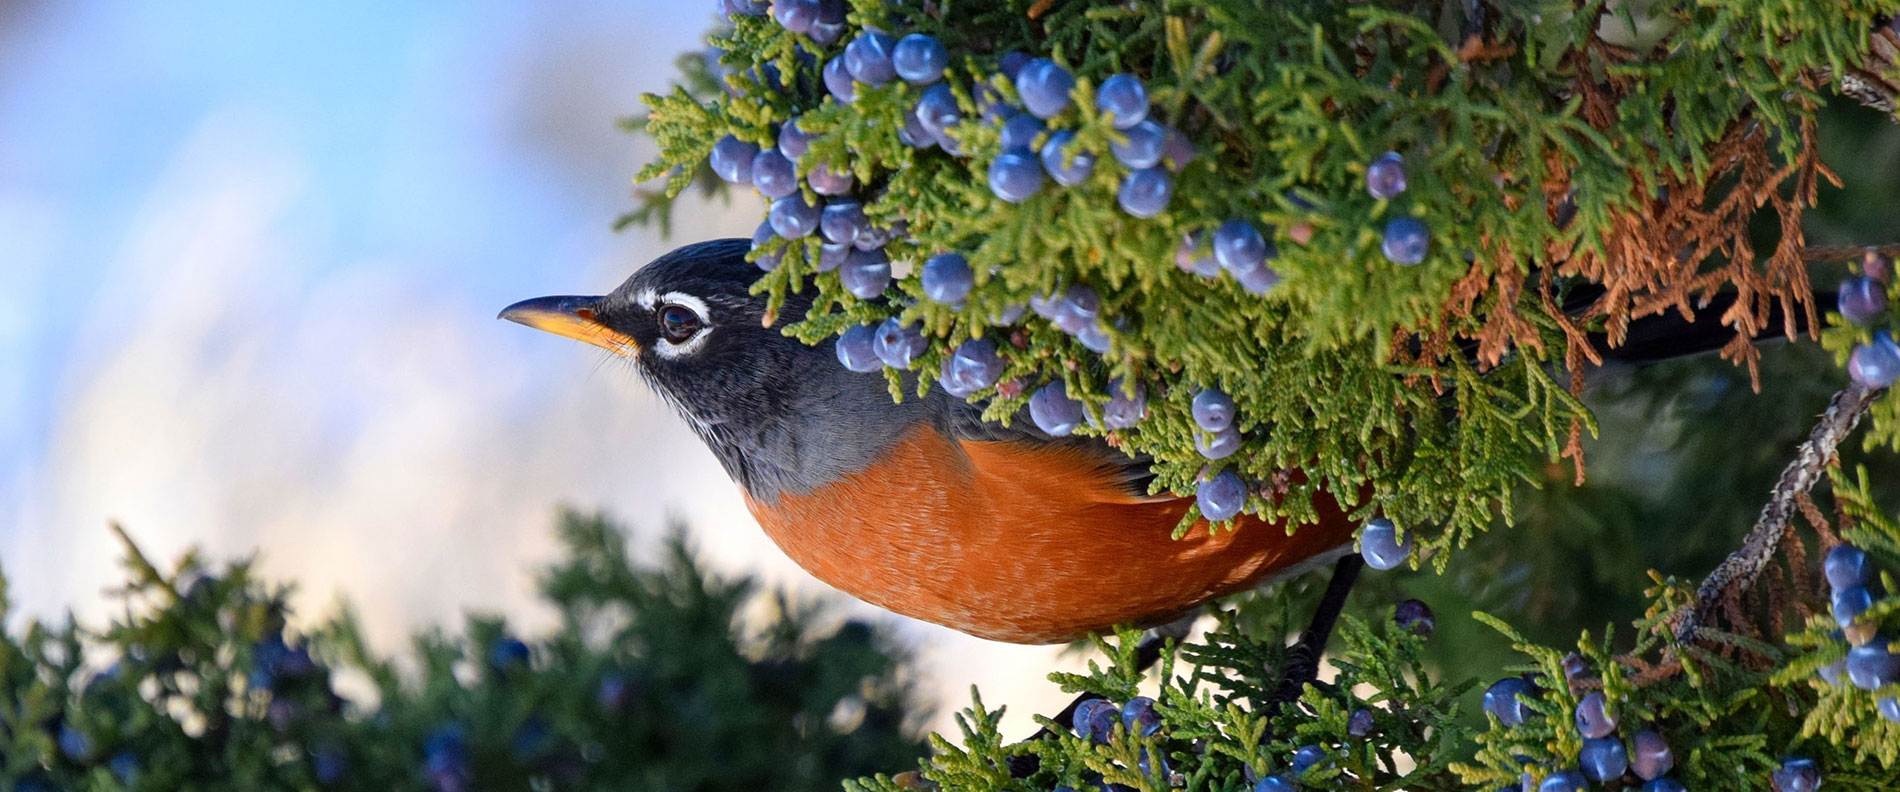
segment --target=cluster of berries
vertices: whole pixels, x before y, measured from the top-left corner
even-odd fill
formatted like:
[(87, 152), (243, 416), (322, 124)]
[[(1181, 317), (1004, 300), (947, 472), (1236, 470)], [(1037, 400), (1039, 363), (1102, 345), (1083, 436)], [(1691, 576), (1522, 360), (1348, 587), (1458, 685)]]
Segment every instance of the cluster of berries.
[[(1675, 765), (1672, 748), (1661, 734), (1652, 730), (1638, 731), (1626, 744), (1617, 735), (1618, 721), (1610, 710), (1606, 695), (1601, 690), (1589, 693), (1578, 702), (1573, 723), (1583, 741), (1576, 767), (1555, 772), (1538, 781), (1529, 771), (1523, 774), (1521, 789), (1539, 792), (1588, 792), (1592, 784), (1615, 785), (1644, 792), (1685, 792), (1686, 787), (1668, 775)], [(1508, 677), (1493, 684), (1483, 695), (1483, 709), (1506, 727), (1516, 726), (1538, 713), (1527, 703), (1540, 693), (1536, 684), (1527, 677)], [(1588, 683), (1589, 665), (1581, 655), (1573, 653), (1563, 660), (1564, 673), (1573, 690)]]
[[(1837, 307), (1843, 318), (1853, 324), (1864, 326), (1875, 322), (1887, 311), (1887, 287), (1892, 278), (1893, 263), (1890, 258), (1870, 249), (1863, 260), (1861, 275), (1849, 277), (1840, 284)], [(1900, 347), (1888, 329), (1875, 330), (1870, 342), (1858, 345), (1851, 351), (1848, 361), (1849, 375), (1856, 383), (1869, 388), (1885, 388), (1900, 380)]]
[[(1875, 691), (1900, 681), (1900, 656), (1891, 651), (1888, 640), (1877, 633), (1876, 625), (1863, 623), (1860, 616), (1874, 605), (1876, 584), (1872, 566), (1865, 552), (1851, 545), (1841, 544), (1830, 550), (1823, 561), (1823, 571), (1831, 589), (1831, 612), (1841, 634), (1851, 646), (1845, 658), (1821, 669), (1820, 674), (1828, 684), (1837, 685), (1844, 674), (1855, 687), (1868, 691)], [(1877, 711), (1887, 720), (1900, 723), (1900, 698), (1885, 696), (1877, 701)]]
[[(1142, 738), (1155, 736), (1161, 731), (1161, 719), (1155, 709), (1156, 700), (1145, 696), (1134, 696), (1119, 708), (1105, 699), (1093, 698), (1082, 701), (1071, 714), (1071, 725), (1076, 735), (1084, 740), (1103, 745), (1109, 744), (1116, 735), (1118, 724), (1124, 738)], [(1143, 775), (1169, 780), (1173, 771), (1165, 757), (1144, 747), (1138, 755), (1138, 768)]]
[(1298, 780), (1308, 770), (1318, 765), (1327, 758), (1326, 750), (1320, 746), (1310, 744), (1298, 748), (1290, 759), (1287, 770), (1283, 773), (1261, 777), (1254, 785), (1253, 792), (1295, 792), (1300, 788)]

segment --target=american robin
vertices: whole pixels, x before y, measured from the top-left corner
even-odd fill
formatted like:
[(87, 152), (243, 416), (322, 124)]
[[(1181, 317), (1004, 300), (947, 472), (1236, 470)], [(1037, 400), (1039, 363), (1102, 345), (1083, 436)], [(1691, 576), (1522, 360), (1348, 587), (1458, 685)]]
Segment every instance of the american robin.
[[(760, 270), (746, 259), (748, 240), (728, 239), (689, 245), (658, 258), (605, 297), (540, 297), (507, 307), (500, 317), (595, 345), (632, 360), (636, 369), (688, 422), (742, 489), (749, 509), (769, 536), (800, 566), (837, 589), (895, 612), (993, 640), (1021, 643), (1060, 643), (1121, 624), (1163, 624), (1206, 601), (1335, 558), (1350, 546), (1356, 526), (1333, 499), (1319, 498), (1316, 522), (1293, 529), (1242, 515), (1237, 529), (1211, 535), (1199, 525), (1179, 541), (1170, 537), (1190, 503), (1181, 497), (1147, 495), (1148, 466), (1096, 438), (1052, 438), (1021, 419), (1006, 427), (981, 420), (978, 408), (941, 392), (893, 404), (883, 377), (850, 372), (839, 364), (831, 340), (810, 347), (766, 325), (766, 299), (748, 293)], [(1630, 333), (1627, 359), (1650, 361), (1716, 348), (1734, 337), (1731, 330), (1690, 317), (1653, 317)], [(810, 298), (789, 295), (785, 314), (803, 316)], [(1727, 307), (1721, 301), (1696, 313), (1713, 315)]]
[[(799, 565), (827, 584), (888, 610), (992, 640), (1020, 643), (1059, 643), (1125, 623), (1165, 623), (1213, 597), (1243, 589), (1349, 546), (1355, 526), (1336, 503), (1321, 499), (1318, 522), (1293, 531), (1243, 516), (1238, 530), (1171, 537), (1190, 500), (1147, 495), (1147, 465), (1095, 438), (1051, 438), (1021, 419), (1007, 427), (982, 421), (977, 407), (940, 391), (893, 404), (883, 377), (850, 372), (839, 364), (830, 340), (811, 347), (765, 324), (766, 300), (748, 291), (761, 272), (745, 259), (750, 242), (734, 239), (692, 244), (658, 258), (605, 297), (541, 297), (509, 306), (500, 317), (590, 343), (632, 360), (637, 371), (684, 417), (742, 489), (747, 505), (766, 533)], [(784, 314), (802, 316), (810, 300), (791, 294)]]

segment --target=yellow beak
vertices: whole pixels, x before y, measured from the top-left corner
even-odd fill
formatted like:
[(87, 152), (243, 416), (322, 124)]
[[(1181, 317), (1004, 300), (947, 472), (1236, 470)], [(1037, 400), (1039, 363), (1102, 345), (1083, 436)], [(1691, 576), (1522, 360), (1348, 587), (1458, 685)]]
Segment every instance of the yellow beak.
[(526, 300), (510, 305), (500, 313), (498, 317), (537, 329), (588, 343), (622, 356), (632, 356), (638, 353), (639, 345), (633, 338), (607, 326), (598, 320), (596, 308), (603, 298), (590, 296), (553, 296)]

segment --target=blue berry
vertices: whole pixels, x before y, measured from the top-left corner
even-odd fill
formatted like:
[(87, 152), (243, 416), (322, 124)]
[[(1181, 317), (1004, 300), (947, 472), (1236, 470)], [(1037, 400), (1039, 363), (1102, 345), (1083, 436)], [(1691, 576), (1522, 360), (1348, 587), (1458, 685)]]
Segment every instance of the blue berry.
[(926, 149), (937, 145), (937, 138), (930, 130), (926, 128), (913, 111), (905, 114), (905, 123), (898, 131), (899, 141), (910, 147), (920, 149)]
[(1562, 667), (1566, 680), (1575, 681), (1586, 677), (1590, 669), (1587, 660), (1579, 653), (1573, 652), (1565, 656), (1562, 662)]
[(922, 268), (920, 279), (925, 296), (932, 301), (953, 306), (961, 306), (974, 286), (972, 271), (965, 257), (956, 253), (941, 253), (927, 259)]
[(753, 160), (759, 152), (759, 147), (755, 144), (742, 141), (731, 135), (727, 135), (713, 146), (709, 159), (711, 167), (715, 174), (724, 181), (741, 184), (752, 181), (752, 168)]
[(1087, 180), (1092, 173), (1095, 156), (1089, 153), (1071, 150), (1070, 143), (1076, 134), (1070, 130), (1057, 130), (1045, 141), (1040, 151), (1040, 160), (1044, 169), (1055, 182), (1066, 187), (1076, 186)]
[(1605, 782), (1622, 777), (1628, 768), (1628, 758), (1624, 746), (1620, 740), (1610, 737), (1585, 740), (1580, 753), (1579, 763), (1584, 774), (1592, 781)]
[(1865, 584), (1871, 579), (1872, 571), (1865, 552), (1851, 545), (1841, 544), (1831, 549), (1824, 558), (1823, 569), (1830, 586), (1837, 589)]
[(1112, 736), (1115, 724), (1119, 723), (1120, 715), (1119, 710), (1111, 703), (1102, 699), (1090, 699), (1078, 705), (1071, 718), (1078, 736), (1096, 743), (1105, 744), (1109, 742)]
[(1111, 142), (1111, 150), (1116, 160), (1128, 168), (1137, 170), (1154, 167), (1160, 163), (1167, 134), (1166, 129), (1152, 120), (1144, 120), (1122, 131), (1122, 139)]
[(842, 196), (850, 194), (855, 185), (855, 180), (850, 170), (841, 168), (834, 170), (829, 164), (819, 164), (810, 169), (806, 175), (806, 181), (815, 193), (831, 197)]
[(1235, 404), (1230, 397), (1218, 388), (1206, 388), (1196, 394), (1191, 402), (1191, 416), (1198, 427), (1210, 432), (1224, 431), (1233, 425), (1236, 412)]
[(1866, 587), (1857, 584), (1838, 589), (1834, 592), (1831, 599), (1831, 613), (1838, 626), (1845, 628), (1851, 626), (1859, 617), (1864, 612), (1874, 604), (1874, 597)]
[(938, 134), (961, 122), (961, 111), (954, 94), (948, 85), (940, 83), (925, 89), (911, 112), (926, 129), (934, 134)]
[(843, 243), (822, 242), (820, 246), (820, 252), (816, 269), (820, 272), (829, 272), (835, 270), (843, 264), (854, 249), (852, 245)]
[(899, 369), (908, 369), (917, 356), (922, 354), (928, 344), (917, 325), (902, 323), (898, 318), (892, 316), (879, 325), (875, 336), (874, 351), (878, 358), (887, 366)]
[(61, 726), (57, 739), (60, 752), (68, 759), (77, 762), (85, 762), (91, 759), (93, 747), (91, 739), (83, 732), (68, 724)]
[(754, 262), (761, 270), (768, 271), (775, 269), (782, 259), (783, 255), (782, 250), (766, 253), (760, 252), (763, 246), (774, 238), (773, 232), (769, 220), (760, 222), (751, 239), (751, 250), (755, 255)]
[(1837, 687), (1846, 671), (1846, 660), (1844, 656), (1843, 658), (1820, 668), (1818, 674), (1826, 684)]
[(903, 236), (905, 232), (904, 221), (898, 220), (894, 225), (890, 226), (867, 225), (858, 235), (853, 245), (859, 250), (866, 251), (882, 248), (894, 239)]
[(1150, 167), (1132, 172), (1123, 178), (1117, 194), (1118, 205), (1130, 215), (1145, 219), (1157, 216), (1167, 208), (1172, 196), (1172, 177), (1164, 168)]
[(1171, 775), (1171, 768), (1164, 755), (1156, 753), (1152, 754), (1149, 749), (1143, 747), (1140, 751), (1137, 765), (1143, 775), (1152, 776), (1158, 776), (1164, 779)]
[(847, 45), (843, 55), (846, 70), (854, 80), (869, 86), (882, 86), (898, 76), (892, 60), (892, 52), (897, 42), (885, 33), (867, 30)]
[(1819, 767), (1813, 760), (1798, 756), (1791, 756), (1784, 759), (1780, 768), (1771, 773), (1771, 781), (1776, 792), (1818, 792), (1824, 778)]
[(1566, 770), (1548, 776), (1537, 786), (1537, 792), (1589, 792), (1589, 781), (1582, 773), (1575, 770)]
[(1221, 267), (1231, 272), (1247, 271), (1265, 261), (1268, 250), (1267, 241), (1253, 224), (1242, 218), (1231, 218), (1220, 225), (1213, 234), (1213, 249), (1215, 258)]
[(1027, 308), (1026, 304), (1018, 303), (1005, 306), (992, 314), (989, 319), (989, 323), (993, 326), (1002, 327), (1013, 326), (1020, 321)]
[(1096, 106), (1098, 112), (1111, 117), (1113, 125), (1118, 129), (1129, 129), (1146, 119), (1149, 107), (1145, 86), (1133, 75), (1124, 73), (1114, 75), (1105, 80), (1097, 91)]
[(1607, 697), (1600, 690), (1586, 696), (1579, 702), (1575, 714), (1575, 723), (1580, 733), (1587, 738), (1605, 738), (1614, 732), (1617, 724), (1616, 719), (1607, 710)]
[(1864, 690), (1872, 691), (1900, 680), (1900, 657), (1890, 653), (1886, 639), (1876, 638), (1866, 643), (1849, 649), (1846, 660), (1846, 668), (1850, 682), (1855, 686)]
[(1286, 777), (1276, 775), (1261, 778), (1253, 788), (1253, 792), (1296, 792), (1299, 788), (1296, 782)]
[(1638, 733), (1633, 739), (1629, 759), (1632, 768), (1641, 779), (1653, 780), (1667, 774), (1674, 766), (1672, 750), (1662, 736), (1654, 731), (1647, 730)]
[(829, 93), (837, 102), (847, 104), (855, 100), (855, 84), (852, 76), (847, 70), (845, 58), (842, 54), (829, 59), (822, 68), (822, 77)]
[(1521, 724), (1535, 712), (1527, 706), (1526, 700), (1535, 696), (1536, 688), (1522, 677), (1508, 677), (1498, 681), (1488, 688), (1483, 697), (1483, 709), (1498, 719), (1506, 727)]
[(862, 299), (870, 299), (880, 296), (889, 286), (891, 279), (891, 269), (888, 257), (882, 250), (865, 251), (853, 249), (847, 256), (845, 261), (838, 269), (840, 280), (848, 292)]
[(855, 200), (843, 199), (835, 199), (825, 203), (818, 226), (825, 240), (841, 244), (855, 244), (860, 235), (869, 231), (870, 222), (864, 211), (861, 203)]
[(754, 158), (751, 165), (752, 182), (761, 194), (768, 198), (774, 199), (786, 197), (798, 190), (799, 186), (795, 165), (791, 159), (776, 149), (767, 149), (759, 152)]
[(1102, 409), (1102, 420), (1105, 427), (1112, 430), (1132, 428), (1146, 416), (1147, 396), (1144, 387), (1139, 383), (1134, 384), (1133, 393), (1125, 393), (1123, 379), (1117, 378), (1109, 382), (1108, 389), (1109, 399)]
[(847, 328), (838, 338), (835, 344), (835, 351), (839, 360), (847, 370), (859, 373), (867, 373), (879, 370), (883, 365), (875, 350), (876, 328), (866, 323)]
[(510, 637), (503, 637), (495, 640), (489, 647), (488, 656), (490, 667), (496, 671), (506, 673), (527, 665), (532, 654), (528, 645), (517, 639)]
[(819, 15), (819, 0), (773, 0), (771, 6), (772, 15), (786, 30), (796, 33), (807, 33)]
[(1892, 697), (1882, 697), (1877, 702), (1877, 711), (1881, 717), (1891, 722), (1900, 723), (1900, 698)]
[(1170, 127), (1163, 145), (1163, 157), (1171, 171), (1178, 173), (1196, 158), (1198, 152), (1191, 140), (1180, 130)]
[(995, 343), (987, 339), (974, 339), (961, 343), (953, 354), (945, 359), (939, 382), (953, 395), (963, 398), (995, 385), (1005, 368), (1005, 363), (999, 355)]
[(1042, 120), (1026, 113), (1015, 113), (1010, 115), (1004, 123), (999, 136), (1000, 149), (1005, 152), (1029, 154), (1035, 151), (1035, 139), (1046, 132), (1046, 127)]
[(1136, 736), (1150, 736), (1156, 734), (1161, 728), (1160, 716), (1155, 712), (1155, 700), (1145, 696), (1135, 696), (1125, 703), (1121, 710), (1122, 722), (1129, 733)]
[(1855, 276), (1845, 279), (1839, 286), (1837, 306), (1844, 319), (1853, 324), (1864, 325), (1879, 317), (1886, 307), (1886, 296), (1884, 286), (1874, 279), (1866, 276)]
[(947, 48), (934, 37), (923, 34), (911, 34), (898, 41), (892, 53), (892, 62), (896, 75), (913, 85), (927, 85), (940, 80), (949, 60)]
[(1105, 329), (1099, 322), (1084, 327), (1075, 332), (1074, 336), (1078, 342), (1088, 349), (1098, 354), (1107, 355), (1112, 347), (1112, 340)]
[(1371, 733), (1375, 724), (1372, 713), (1365, 709), (1358, 709), (1350, 714), (1347, 724), (1347, 730), (1349, 735), (1357, 737), (1365, 737)]
[(1382, 241), (1381, 249), (1386, 258), (1397, 264), (1405, 266), (1415, 265), (1423, 261), (1429, 249), (1429, 232), (1423, 221), (1410, 217), (1399, 217), (1390, 221), (1385, 228)]
[(1435, 630), (1435, 615), (1428, 605), (1418, 599), (1406, 599), (1395, 605), (1394, 622), (1400, 629), (1422, 637), (1428, 637)]
[(1871, 343), (1855, 346), (1849, 356), (1848, 369), (1850, 376), (1856, 383), (1868, 388), (1885, 388), (1900, 378), (1900, 349), (1888, 332), (1883, 330), (1875, 333)]
[(846, 5), (844, 0), (820, 0), (820, 8), (817, 20), (811, 24), (807, 34), (818, 46), (828, 46), (839, 39), (846, 30)]
[[(111, 757), (107, 762), (107, 768), (121, 784), (129, 786), (135, 782), (141, 768), (141, 764), (137, 755), (127, 751), (123, 751)], [(319, 775), (319, 781), (326, 784), (334, 782), (324, 781)]]
[(470, 780), (467, 749), (461, 726), (452, 724), (439, 728), (425, 738), (423, 750), (425, 770), (440, 791), (467, 789)]
[(1176, 264), (1181, 270), (1197, 275), (1210, 278), (1218, 275), (1220, 271), (1219, 263), (1207, 246), (1206, 231), (1196, 231), (1183, 237), (1181, 244), (1177, 247)]
[(808, 202), (802, 194), (795, 194), (773, 201), (768, 212), (768, 219), (773, 231), (782, 237), (789, 239), (801, 238), (810, 234), (817, 228), (821, 214), (821, 208), (814, 203)]
[(615, 673), (604, 676), (599, 682), (596, 693), (596, 700), (602, 711), (609, 713), (619, 713), (626, 709), (633, 699), (637, 691), (635, 685), (625, 676)]
[(762, 0), (719, 0), (716, 4), (716, 9), (728, 19), (739, 16), (761, 16), (766, 14), (768, 10), (768, 4)]
[(1021, 71), (1031, 60), (1031, 56), (1024, 52), (1012, 50), (1004, 53), (999, 59), (998, 70), (1005, 78), (1012, 81), (1016, 80)]
[(1034, 195), (1042, 188), (1043, 174), (1035, 158), (1026, 154), (1013, 152), (999, 155), (988, 168), (988, 182), (993, 193), (1004, 200), (1013, 203), (1021, 203)]
[[(1282, 279), (1277, 271), (1263, 262), (1248, 268), (1234, 271), (1233, 274), (1238, 284), (1248, 293), (1256, 296), (1268, 294)], [(1271, 243), (1268, 250), (1272, 250)]]
[(802, 156), (808, 149), (810, 142), (817, 139), (820, 135), (806, 132), (799, 127), (799, 117), (793, 117), (780, 126), (778, 137), (778, 149), (785, 156), (795, 161)]
[(1084, 404), (1067, 396), (1065, 382), (1056, 379), (1035, 392), (1029, 400), (1029, 405), (1031, 417), (1036, 426), (1048, 435), (1059, 437), (1069, 435), (1085, 418)]
[(1405, 563), (1409, 555), (1412, 543), (1409, 534), (1402, 543), (1397, 538), (1396, 528), (1390, 520), (1383, 518), (1376, 518), (1367, 522), (1360, 535), (1361, 552), (1368, 566), (1378, 570), (1391, 570)]
[(1396, 152), (1389, 151), (1375, 159), (1367, 168), (1366, 177), (1366, 190), (1375, 198), (1383, 200), (1393, 198), (1407, 189), (1407, 179), (1401, 155)]
[(1660, 778), (1649, 781), (1642, 786), (1640, 792), (1687, 792), (1687, 788), (1679, 782), (1670, 778)]
[(1326, 751), (1318, 745), (1306, 745), (1296, 750), (1290, 763), (1290, 770), (1296, 776), (1302, 775), (1309, 769), (1317, 765), (1326, 758)]
[(1023, 65), (1014, 78), (1016, 88), (1025, 108), (1040, 118), (1047, 119), (1059, 114), (1069, 108), (1071, 100), (1069, 95), (1074, 87), (1074, 78), (1066, 69), (1046, 58), (1033, 58)]
[(1054, 302), (1049, 318), (1062, 330), (1071, 334), (1077, 334), (1090, 325), (1095, 323), (1100, 315), (1101, 302), (1098, 294), (1086, 284), (1073, 284)]
[(1211, 460), (1226, 458), (1239, 449), (1241, 442), (1241, 435), (1236, 428), (1230, 426), (1225, 429), (1212, 432), (1196, 432), (1195, 437), (1195, 445), (1198, 452), (1204, 457)]
[(1203, 518), (1211, 522), (1220, 522), (1229, 520), (1239, 514), (1247, 500), (1247, 487), (1232, 470), (1222, 470), (1218, 474), (1199, 483), (1196, 494), (1197, 502)]

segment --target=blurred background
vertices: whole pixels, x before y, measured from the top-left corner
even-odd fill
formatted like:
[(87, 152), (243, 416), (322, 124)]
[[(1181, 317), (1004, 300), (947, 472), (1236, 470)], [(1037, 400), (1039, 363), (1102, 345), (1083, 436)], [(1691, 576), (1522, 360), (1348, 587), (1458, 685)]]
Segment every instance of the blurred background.
[[(636, 552), (652, 552), (668, 519), (685, 520), (714, 569), (752, 572), (811, 596), (832, 596), (765, 541), (711, 455), (629, 372), (590, 348), (493, 320), (498, 308), (523, 297), (604, 290), (678, 241), (749, 235), (759, 216), (750, 198), (682, 203), (672, 243), (640, 228), (614, 234), (610, 223), (635, 203), (629, 178), (652, 149), (614, 123), (641, 110), (637, 96), (669, 87), (678, 55), (696, 49), (713, 20), (710, 4), (591, 0), (556, 3), (322, 4), (321, 8), (215, 0), (190, 3), (0, 0), (0, 553), (18, 618), (105, 615), (121, 551), (105, 526), (115, 519), (160, 559), (197, 544), (222, 557), (259, 552), (267, 575), (300, 581), (300, 612), (313, 618), (347, 595), (382, 652), (396, 651), (410, 628), (456, 622), (465, 610), (501, 612), (531, 628), (552, 618), (535, 597), (532, 572), (550, 558), (556, 505), (605, 510), (637, 528)], [(1505, 647), (1461, 615), (1477, 607), (1535, 622), (1546, 641), (1638, 614), (1645, 569), (1699, 575), (1740, 535), (1791, 445), (1844, 378), (1813, 344), (1771, 348), (1761, 395), (1750, 393), (1745, 374), (1711, 359), (1599, 375), (1590, 396), (1604, 411), (1604, 441), (1591, 446), (1592, 483), (1573, 489), (1566, 466), (1525, 496), (1517, 530), (1487, 536), (1450, 575), (1373, 575), (1357, 597), (1362, 610), (1419, 595), (1441, 610), (1441, 650), (1493, 668)], [(1080, 661), (1055, 649), (991, 644), (848, 604), (848, 612), (888, 623), (917, 648), (940, 728), (976, 683), (991, 704), (1009, 703), (1008, 733), (1027, 735), (1029, 712), (1052, 712), (1066, 700), (1043, 674)], [(1810, 230), (1818, 243), (1862, 243), (1900, 239), (1900, 134), (1879, 115), (1840, 105), (1823, 128), (1828, 162), (1853, 165), (1847, 190), (1828, 192)]]

